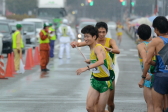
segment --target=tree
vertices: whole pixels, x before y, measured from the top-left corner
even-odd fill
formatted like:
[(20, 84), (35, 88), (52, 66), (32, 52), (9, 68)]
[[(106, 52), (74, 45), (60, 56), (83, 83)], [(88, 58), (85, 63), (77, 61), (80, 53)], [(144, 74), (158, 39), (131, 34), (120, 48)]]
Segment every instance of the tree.
[(37, 0), (6, 0), (6, 5), (8, 10), (11, 12), (18, 14), (27, 14), (29, 10), (30, 11), (33, 11), (37, 6)]
[(153, 13), (153, 9), (152, 9), (154, 4), (154, 0), (136, 0), (135, 9), (135, 14), (140, 15), (138, 16), (142, 16), (151, 15)]

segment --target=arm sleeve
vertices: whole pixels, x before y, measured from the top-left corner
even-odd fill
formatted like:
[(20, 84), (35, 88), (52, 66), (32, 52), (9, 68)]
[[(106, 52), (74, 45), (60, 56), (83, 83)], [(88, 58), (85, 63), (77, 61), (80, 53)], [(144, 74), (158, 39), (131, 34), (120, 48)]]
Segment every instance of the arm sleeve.
[(19, 33), (16, 37), (16, 47), (17, 49), (21, 49), (21, 34)]
[(57, 31), (57, 38), (60, 39), (62, 34), (61, 27), (62, 26), (60, 26)]
[(39, 33), (41, 40), (44, 40), (50, 36), (46, 35), (44, 35), (41, 31), (40, 34)]
[(68, 29), (69, 30), (69, 34), (72, 39), (75, 39), (75, 37), (74, 33), (71, 28), (70, 26)]

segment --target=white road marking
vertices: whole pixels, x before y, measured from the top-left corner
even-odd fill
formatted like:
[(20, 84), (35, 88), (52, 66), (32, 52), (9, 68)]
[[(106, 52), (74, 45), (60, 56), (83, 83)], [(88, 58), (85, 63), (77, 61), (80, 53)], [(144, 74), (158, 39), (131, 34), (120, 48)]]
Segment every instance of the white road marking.
[(58, 49), (60, 45), (61, 44), (59, 44), (55, 46), (54, 49)]
[(116, 57), (116, 61), (114, 69), (115, 75), (115, 84), (117, 84), (117, 82), (119, 75), (119, 70), (118, 59), (117, 61), (118, 57), (124, 56), (128, 56), (125, 54), (121, 54), (117, 56)]
[(136, 51), (137, 53), (137, 49), (128, 49), (131, 51)]
[(138, 57), (138, 55), (136, 54), (133, 56)]
[(121, 53), (121, 51), (124, 51), (124, 49), (119, 49)]

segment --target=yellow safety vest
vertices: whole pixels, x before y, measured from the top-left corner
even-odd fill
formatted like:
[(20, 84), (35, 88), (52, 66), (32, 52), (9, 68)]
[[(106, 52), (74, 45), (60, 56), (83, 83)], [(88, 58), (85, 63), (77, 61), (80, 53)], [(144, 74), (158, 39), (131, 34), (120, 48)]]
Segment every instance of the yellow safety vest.
[[(49, 40), (49, 38), (47, 38), (44, 40), (43, 41), (40, 37), (40, 44), (47, 43), (51, 42)], [(40, 30), (42, 31), (44, 35), (48, 35), (47, 34), (44, 30)]]
[[(15, 31), (13, 35), (12, 36), (12, 48), (15, 49), (17, 48), (16, 45), (17, 47), (16, 43), (17, 35), (20, 34), (20, 31)], [(24, 48), (23, 41), (21, 37), (21, 48)]]
[[(55, 35), (53, 36), (52, 36), (50, 40), (56, 40), (56, 35)], [(49, 29), (50, 31), (55, 32), (55, 28), (54, 30), (51, 26)]]

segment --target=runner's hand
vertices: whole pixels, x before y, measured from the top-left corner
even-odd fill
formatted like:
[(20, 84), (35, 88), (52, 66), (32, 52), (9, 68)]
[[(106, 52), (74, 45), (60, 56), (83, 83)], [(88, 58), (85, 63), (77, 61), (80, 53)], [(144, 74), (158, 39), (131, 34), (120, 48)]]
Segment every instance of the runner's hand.
[(70, 44), (72, 48), (76, 48), (77, 44), (78, 43), (74, 41), (70, 43)]
[(112, 48), (104, 47), (108, 52), (111, 52), (112, 50)]
[(144, 84), (144, 79), (141, 79), (141, 80), (138, 84), (140, 88), (142, 88)]
[(148, 73), (147, 72), (146, 80), (151, 80), (151, 75)]
[(83, 72), (87, 71), (88, 68), (86, 66), (85, 68), (81, 68), (76, 71), (77, 75), (79, 75)]
[(85, 60), (86, 63), (89, 64), (90, 64), (90, 59)]

